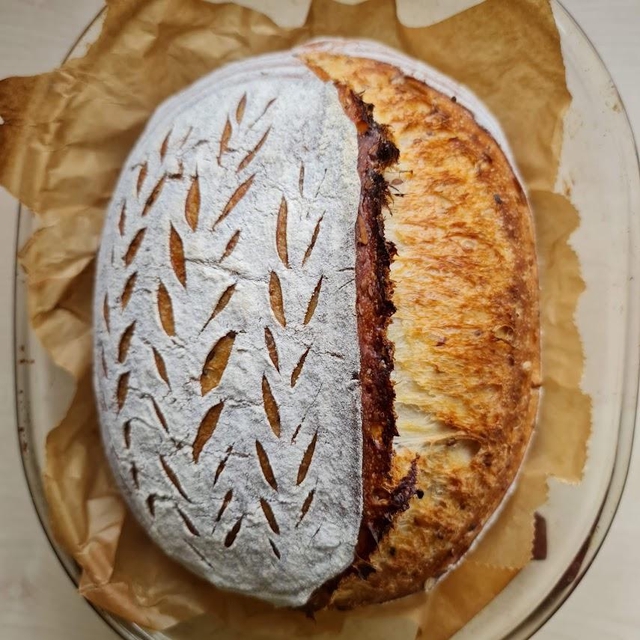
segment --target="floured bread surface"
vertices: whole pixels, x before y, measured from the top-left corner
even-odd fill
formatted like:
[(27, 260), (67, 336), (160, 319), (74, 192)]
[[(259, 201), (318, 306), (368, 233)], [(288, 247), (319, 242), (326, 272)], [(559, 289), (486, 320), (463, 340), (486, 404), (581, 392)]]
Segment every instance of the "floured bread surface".
[(279, 605), (303, 605), (318, 587), (347, 568), (353, 560), (362, 514), (362, 448), (360, 370), (354, 276), (356, 219), (360, 192), (356, 127), (344, 113), (334, 84), (321, 81), (289, 53), (232, 65), (211, 75), (160, 107), (127, 162), (108, 213), (99, 257), (95, 306), (96, 387), (107, 453), (119, 483), (134, 513), (165, 552), (219, 587), (260, 597)]

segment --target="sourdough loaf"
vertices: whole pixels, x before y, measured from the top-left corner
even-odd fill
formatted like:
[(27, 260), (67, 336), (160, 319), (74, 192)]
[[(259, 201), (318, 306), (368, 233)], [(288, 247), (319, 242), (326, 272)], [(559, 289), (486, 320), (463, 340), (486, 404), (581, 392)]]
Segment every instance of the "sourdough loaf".
[(534, 424), (539, 382), (539, 341), (535, 250), (528, 202), (506, 155), (499, 128), (468, 92), (406, 57), (368, 42), (332, 41), (236, 63), (211, 74), (159, 108), (128, 159), (109, 208), (99, 254), (95, 299), (95, 385), (104, 442), (115, 476), (134, 514), (163, 551), (217, 586), (267, 600), (279, 606), (349, 607), (401, 597), (431, 583), (464, 555), (506, 495), (523, 460)]

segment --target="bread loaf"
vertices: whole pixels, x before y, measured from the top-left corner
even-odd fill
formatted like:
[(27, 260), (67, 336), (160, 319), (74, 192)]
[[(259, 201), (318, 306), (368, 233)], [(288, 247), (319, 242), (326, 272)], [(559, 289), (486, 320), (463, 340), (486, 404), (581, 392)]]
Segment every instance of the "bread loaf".
[(257, 597), (279, 606), (352, 607), (407, 595), (436, 579), (464, 555), (509, 490), (524, 457), (534, 424), (539, 382), (539, 343), (536, 264), (531, 218), (525, 194), (499, 143), (456, 98), (465, 103), (499, 139), (502, 132), (468, 92), (406, 57), (368, 42), (331, 41), (232, 64), (210, 75), (159, 107), (126, 163), (106, 217), (98, 261), (95, 300), (95, 385), (104, 442), (115, 476), (134, 514), (164, 552), (219, 587)]

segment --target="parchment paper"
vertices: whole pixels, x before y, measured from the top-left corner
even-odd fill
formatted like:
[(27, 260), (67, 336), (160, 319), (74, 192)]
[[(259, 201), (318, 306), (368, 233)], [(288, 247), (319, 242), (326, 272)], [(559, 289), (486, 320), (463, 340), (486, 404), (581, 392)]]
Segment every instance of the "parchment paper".
[[(110, 0), (101, 35), (83, 58), (66, 62), (59, 70), (31, 78), (10, 78), (0, 83), (0, 183), (36, 213), (40, 227), (19, 253), (27, 275), (29, 314), (34, 330), (56, 364), (73, 374), (79, 387), (65, 420), (48, 435), (45, 483), (55, 537), (83, 568), (79, 591), (93, 603), (145, 627), (171, 630), (173, 638), (293, 637), (297, 635), (443, 640), (455, 633), (507, 585), (531, 558), (534, 512), (545, 500), (549, 475), (570, 482), (580, 481), (590, 427), (590, 400), (579, 389), (583, 363), (582, 346), (572, 317), (583, 285), (577, 257), (566, 241), (579, 223), (578, 214), (565, 197), (554, 192), (563, 128), (562, 117), (569, 104), (559, 38), (548, 0), (490, 0), (428, 28), (407, 28), (398, 21), (393, 0), (370, 0), (354, 7), (328, 0), (314, 0), (304, 27), (284, 30), (261, 14), (229, 4), (212, 5), (200, 0)], [(99, 439), (91, 382), (91, 301), (95, 258), (104, 212), (124, 160), (154, 108), (166, 97), (224, 63), (250, 55), (287, 48), (317, 36), (373, 37), (423, 60), (469, 86), (489, 106), (504, 128), (527, 186), (535, 214), (541, 272), (544, 392), (535, 439), (517, 489), (501, 516), (466, 560), (431, 592), (350, 613), (324, 612), (313, 621), (299, 613), (276, 611), (266, 604), (219, 592), (165, 557), (148, 539), (128, 513), (112, 481)]]

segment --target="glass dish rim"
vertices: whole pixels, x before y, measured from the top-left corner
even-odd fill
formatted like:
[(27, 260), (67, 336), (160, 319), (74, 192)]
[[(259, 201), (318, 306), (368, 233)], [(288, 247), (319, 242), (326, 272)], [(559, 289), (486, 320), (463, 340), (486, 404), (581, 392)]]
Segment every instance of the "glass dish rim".
[[(615, 459), (605, 494), (593, 524), (574, 560), (547, 595), (528, 616), (518, 623), (502, 640), (524, 640), (533, 636), (551, 619), (578, 586), (592, 565), (609, 533), (624, 494), (631, 464), (637, 419), (640, 372), (640, 345), (636, 344), (635, 348), (626, 350), (623, 364), (624, 380), (620, 401)], [(25, 376), (19, 371), (18, 334), (18, 291), (20, 274), (17, 259), (24, 206), (17, 204), (17, 228), (14, 240), (13, 295), (14, 403), (21, 463), (34, 509), (51, 548), (74, 586), (79, 587), (78, 565), (56, 542), (47, 517), (48, 509), (38, 464), (33, 454), (23, 448), (23, 436), (30, 428), (29, 417), (22, 421), (19, 397), (20, 382)], [(610, 81), (613, 94), (621, 106), (619, 114), (630, 135), (630, 141), (633, 146), (633, 173), (636, 182), (640, 185), (640, 156), (628, 113), (614, 81), (597, 49), (577, 21), (559, 0), (550, 0), (553, 8), (559, 11), (587, 45), (600, 69)], [(154, 640), (146, 630), (134, 624), (122, 620), (85, 599), (85, 601), (110, 628), (124, 640), (138, 640), (131, 630), (150, 640)], [(61, 62), (67, 61), (84, 38), (102, 18), (106, 11), (104, 6), (94, 17), (71, 45)], [(631, 273), (640, 273), (640, 259), (633, 250), (633, 242), (640, 239), (632, 230), (629, 234), (629, 263)], [(629, 306), (626, 312), (626, 344), (634, 344), (629, 338), (633, 331), (633, 309)], [(626, 283), (628, 301), (633, 293), (633, 277)], [(635, 212), (629, 211), (631, 218)], [(633, 416), (627, 419), (632, 410)]]

